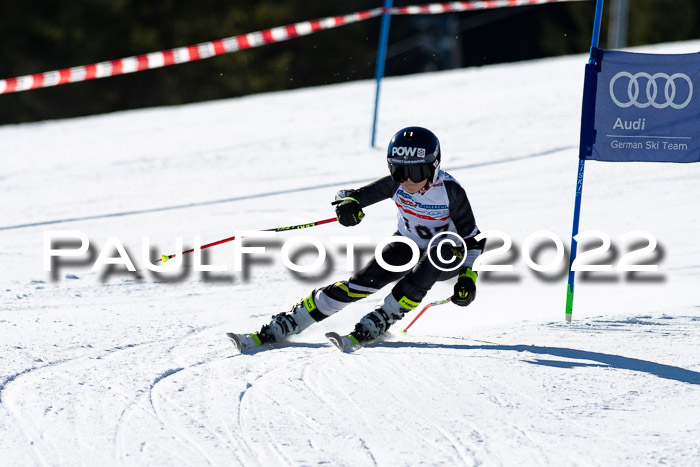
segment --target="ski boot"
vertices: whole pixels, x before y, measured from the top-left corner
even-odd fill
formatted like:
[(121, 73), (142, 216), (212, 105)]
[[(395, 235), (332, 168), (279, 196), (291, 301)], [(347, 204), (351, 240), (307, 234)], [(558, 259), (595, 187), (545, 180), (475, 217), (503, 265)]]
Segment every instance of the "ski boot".
[(291, 311), (282, 313), (272, 316), (271, 322), (263, 326), (258, 333), (262, 344), (274, 344), (279, 343), (291, 335), (297, 334), (304, 330), (316, 322), (304, 305), (303, 300), (293, 307)]
[(317, 321), (317, 316), (323, 319), (325, 316), (318, 311), (313, 300), (313, 292), (308, 297), (295, 305), (289, 312), (285, 312), (272, 316), (270, 323), (263, 326), (259, 332), (248, 334), (241, 334), (227, 333), (227, 335), (239, 352), (243, 353), (261, 346), (265, 344), (272, 345), (279, 343), (291, 335), (297, 334), (304, 330)]

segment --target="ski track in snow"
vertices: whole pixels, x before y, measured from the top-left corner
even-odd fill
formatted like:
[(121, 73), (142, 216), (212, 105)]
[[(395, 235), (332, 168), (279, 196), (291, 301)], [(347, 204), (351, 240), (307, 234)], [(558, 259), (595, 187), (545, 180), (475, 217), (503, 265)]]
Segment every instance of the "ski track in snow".
[[(187, 357), (188, 348), (200, 348), (217, 327), (207, 327), (176, 337), (107, 349), (94, 355), (53, 362), (20, 373), (4, 382), (2, 405), (32, 444), (35, 462), (47, 465), (69, 463), (54, 436), (49, 438), (27, 395), (57, 374), (69, 374), (84, 385), (91, 379), (102, 389), (114, 388), (106, 370), (157, 354), (161, 371), (132, 389), (131, 396), (120, 390), (113, 392), (113, 406), (122, 405), (112, 429), (113, 459), (126, 466), (138, 459), (158, 459), (183, 465), (234, 463), (249, 465), (328, 463), (339, 465), (375, 465), (413, 460), (452, 465), (478, 465), (493, 460), (507, 462), (499, 445), (504, 440), (534, 464), (551, 462), (547, 436), (527, 422), (544, 418), (575, 425), (577, 434), (599, 438), (598, 428), (549, 407), (501, 378), (493, 368), (529, 366), (532, 358), (543, 355), (527, 353), (528, 345), (498, 344), (492, 340), (430, 338), (404, 342), (392, 339), (345, 356), (333, 348), (295, 344), (250, 355), (233, 356), (223, 337), (215, 349)], [(653, 319), (641, 316), (618, 321), (603, 319), (576, 325), (576, 329), (591, 335), (606, 334), (614, 330), (642, 334), (652, 325), (674, 327), (668, 331), (678, 335), (685, 327), (692, 337), (698, 335), (689, 325), (696, 321), (691, 317)], [(219, 381), (229, 378), (229, 386), (239, 386), (238, 392), (230, 392), (226, 398), (226, 417), (207, 404), (220, 398), (211, 394)], [(476, 406), (478, 410), (461, 411), (442, 403), (461, 384), (467, 406)], [(89, 432), (75, 422), (72, 440), (83, 453), (91, 449), (83, 440)], [(575, 465), (581, 459), (564, 451), (557, 453), (556, 462)], [(570, 367), (591, 371), (607, 371), (609, 365), (581, 363)], [(143, 427), (151, 425), (160, 432), (156, 439), (143, 441)], [(624, 443), (614, 440), (606, 441), (624, 451)], [(359, 374), (367, 383), (363, 387), (354, 384)], [(459, 367), (459, 377), (447, 374)], [(592, 454), (593, 463), (606, 461)], [(416, 453), (429, 453), (429, 458), (416, 457)], [(434, 368), (435, 357), (443, 363)], [(466, 356), (469, 364), (459, 366)], [(88, 364), (98, 362), (106, 368)], [(664, 375), (650, 375), (663, 380)]]
[[(397, 336), (348, 354), (341, 354), (322, 337), (329, 330), (344, 332), (382, 299), (388, 288), (319, 324), (284, 346), (236, 356), (224, 333), (254, 330), (314, 288), (348, 276), (338, 259), (327, 274), (302, 281), (273, 261), (247, 272), (196, 277), (190, 265), (177, 277), (122, 272), (92, 273), (87, 264), (65, 264), (53, 277), (42, 270), (42, 229), (78, 229), (89, 235), (94, 259), (108, 237), (119, 236), (138, 266), (141, 236), (152, 236), (157, 249), (172, 250), (174, 235), (214, 241), (243, 229), (298, 224), (333, 215), (329, 203), (335, 191), (386, 172), (384, 151), (366, 149), (371, 81), (185, 106), (120, 113), (82, 119), (0, 127), (0, 137), (12, 153), (3, 176), (0, 231), (0, 281), (0, 455), (3, 465), (334, 465), (342, 466), (405, 465), (700, 465), (700, 310), (697, 291), (700, 219), (686, 213), (687, 197), (700, 183), (700, 165), (588, 164), (582, 229), (609, 229), (611, 238), (636, 228), (654, 232), (663, 247), (661, 278), (578, 281), (573, 324), (562, 323), (565, 275), (537, 280), (514, 254), (515, 272), (507, 279), (479, 277), (479, 299), (466, 310), (450, 305), (430, 309), (405, 336)], [(444, 151), (443, 166), (466, 186), (481, 230), (502, 229), (519, 245), (534, 230), (551, 229), (565, 241), (570, 233), (584, 58), (579, 56), (386, 79), (379, 142), (410, 123), (435, 129)], [(367, 219), (351, 233), (378, 240), (395, 229), (395, 208), (385, 202), (367, 208)], [(350, 232), (330, 224), (307, 232), (323, 241)], [(210, 250), (209, 264), (230, 264), (230, 244)], [(699, 42), (659, 46), (659, 51), (697, 51)], [(451, 285), (437, 285), (427, 299), (451, 295)]]

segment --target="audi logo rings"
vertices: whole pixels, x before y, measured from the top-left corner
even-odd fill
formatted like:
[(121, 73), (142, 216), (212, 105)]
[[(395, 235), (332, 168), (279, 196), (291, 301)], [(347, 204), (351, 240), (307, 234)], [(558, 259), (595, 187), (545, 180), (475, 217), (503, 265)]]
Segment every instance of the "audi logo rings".
[[(657, 109), (663, 109), (669, 107), (676, 109), (682, 109), (688, 106), (693, 96), (693, 84), (691, 79), (685, 74), (681, 73), (677, 73), (670, 75), (663, 73), (659, 73), (651, 74), (643, 72), (639, 72), (634, 74), (624, 71), (618, 73), (611, 79), (609, 88), (611, 97), (613, 101), (618, 107), (625, 108), (633, 106), (640, 108), (645, 108), (652, 106)], [(616, 97), (614, 86), (617, 80), (623, 78), (628, 78), (629, 82), (627, 86), (627, 101), (623, 102)], [(689, 87), (687, 99), (679, 103), (675, 103), (677, 91), (676, 80), (686, 81)], [(646, 101), (639, 101), (640, 87), (639, 79), (646, 79)], [(663, 80), (665, 102), (656, 102), (656, 100), (659, 94), (658, 89), (657, 80)]]

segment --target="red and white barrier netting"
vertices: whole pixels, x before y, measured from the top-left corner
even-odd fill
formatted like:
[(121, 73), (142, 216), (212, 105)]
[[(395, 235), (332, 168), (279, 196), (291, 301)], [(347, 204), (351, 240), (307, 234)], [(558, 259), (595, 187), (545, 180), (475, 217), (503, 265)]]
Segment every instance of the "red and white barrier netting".
[(545, 4), (550, 3), (557, 3), (577, 1), (586, 1), (584, 0), (484, 0), (470, 2), (462, 1), (458, 2), (440, 3), (421, 5), (417, 5), (402, 7), (395, 7), (391, 9), (392, 15), (436, 14), (498, 8)]
[[(179, 48), (145, 54), (88, 65), (0, 80), (0, 94), (4, 94), (118, 75), (194, 61), (293, 38), (344, 25), (362, 21), (379, 16), (384, 13), (383, 7), (341, 16), (335, 16), (288, 25)], [(455, 2), (390, 8), (391, 15), (422, 14), (435, 14), (507, 7), (579, 1), (586, 0), (485, 0), (470, 2)]]

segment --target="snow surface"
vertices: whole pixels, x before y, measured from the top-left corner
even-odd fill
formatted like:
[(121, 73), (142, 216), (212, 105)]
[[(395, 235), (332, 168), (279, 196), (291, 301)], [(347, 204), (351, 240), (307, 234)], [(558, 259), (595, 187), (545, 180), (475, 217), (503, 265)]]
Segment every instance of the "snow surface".
[[(647, 260), (661, 264), (657, 274), (578, 274), (573, 324), (564, 324), (566, 263), (555, 273), (536, 275), (519, 255), (529, 233), (552, 230), (568, 248), (575, 186), (584, 55), (388, 79), (383, 84), (377, 149), (368, 149), (374, 86), (370, 81), (268, 94), (193, 105), (116, 113), (96, 117), (0, 127), (2, 166), (0, 177), (0, 464), (7, 465), (636, 465), (700, 465), (700, 220), (696, 208), (700, 164), (587, 163), (580, 230), (601, 230), (611, 237), (615, 251), (604, 259), (613, 264), (631, 247), (618, 237), (628, 231), (645, 230), (655, 234), (660, 246)], [(286, 310), (315, 287), (348, 277), (343, 249), (329, 241), (334, 236), (369, 236), (375, 244), (395, 230), (395, 209), (389, 201), (367, 208), (364, 223), (350, 230), (336, 223), (277, 235), (275, 242), (260, 242), (270, 253), (253, 261), (246, 273), (234, 272), (232, 243), (208, 249), (207, 262), (227, 266), (228, 272), (200, 273), (187, 266), (177, 273), (157, 274), (143, 269), (142, 237), (150, 237), (154, 257), (175, 251), (175, 237), (182, 236), (187, 247), (199, 235), (204, 243), (228, 237), (239, 231), (305, 223), (334, 216), (329, 203), (338, 189), (358, 186), (385, 174), (384, 147), (395, 130), (410, 125), (428, 126), (442, 139), (443, 167), (465, 185), (481, 230), (501, 230), (513, 238), (514, 250), (499, 259), (514, 264), (514, 273), (481, 273), (477, 300), (466, 310), (450, 304), (432, 308), (404, 335), (346, 356), (328, 345), (322, 334), (330, 330), (347, 332), (386, 295), (388, 288), (296, 336), (291, 345), (250, 355), (236, 355), (223, 333), (257, 330), (272, 314)], [(324, 271), (295, 276), (278, 259), (281, 241), (308, 234), (322, 241), (333, 259)], [(43, 271), (44, 231), (80, 230), (90, 238), (90, 253)], [(90, 269), (109, 237), (119, 238), (140, 270), (132, 274), (122, 267)], [(647, 47), (643, 51), (680, 53), (700, 50), (700, 41)], [(435, 300), (451, 295), (451, 284), (440, 283), (426, 297)], [(555, 252), (544, 247), (537, 261), (545, 264)], [(314, 253), (301, 254), (299, 262), (314, 260)]]

